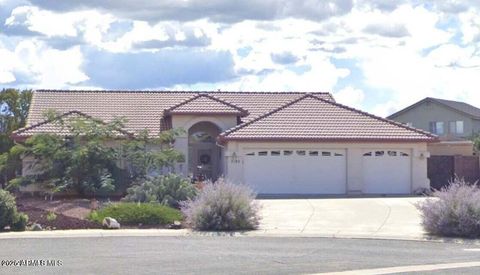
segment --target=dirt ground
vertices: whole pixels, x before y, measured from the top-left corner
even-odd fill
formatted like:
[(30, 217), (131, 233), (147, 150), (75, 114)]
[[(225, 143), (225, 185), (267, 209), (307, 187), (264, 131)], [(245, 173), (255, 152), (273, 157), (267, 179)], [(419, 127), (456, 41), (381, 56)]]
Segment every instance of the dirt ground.
[[(20, 197), (16, 199), (17, 203), (17, 209), (21, 212), (26, 213), (29, 217), (29, 225), (36, 223), (40, 224), (44, 230), (69, 229), (81, 229), (102, 228), (102, 226), (86, 219), (92, 208), (92, 204), (90, 199), (74, 198), (62, 198), (51, 200), (46, 200), (40, 197)], [(126, 225), (122, 224), (121, 228), (138, 228), (142, 229), (153, 228), (169, 228), (168, 225)], [(48, 220), (47, 216), (49, 212), (53, 212), (56, 216), (56, 220)], [(98, 202), (97, 207), (100, 207), (108, 201), (104, 200)]]
[[(41, 198), (17, 198), (17, 207), (19, 211), (26, 213), (29, 217), (29, 224), (38, 223), (45, 229), (78, 229), (101, 228), (101, 226), (86, 219), (91, 210), (90, 207), (90, 200), (86, 199), (69, 199), (45, 200)], [(47, 215), (50, 211), (56, 214), (56, 219), (50, 221), (47, 219)]]

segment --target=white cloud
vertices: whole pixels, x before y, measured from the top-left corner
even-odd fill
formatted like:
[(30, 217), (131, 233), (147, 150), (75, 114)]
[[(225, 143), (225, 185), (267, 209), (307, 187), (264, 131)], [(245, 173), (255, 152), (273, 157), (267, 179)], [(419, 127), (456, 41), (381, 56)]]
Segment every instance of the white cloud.
[[(473, 102), (480, 99), (478, 91), (480, 26), (479, 5), (472, 1), (430, 1), (428, 5), (417, 1), (358, 0), (320, 1), (315, 0), (295, 1), (278, 0), (254, 1), (214, 1), (208, 5), (201, 1), (76, 1), (32, 1), (33, 5), (11, 5), (12, 0), (8, 0), (12, 8), (6, 14), (0, 6), (0, 17), (7, 20), (0, 23), (0, 83), (65, 88), (81, 87), (86, 79), (96, 71), (86, 67), (95, 58), (109, 65), (108, 58), (123, 56), (124, 74), (129, 75), (129, 61), (144, 67), (130, 70), (143, 71), (145, 78), (156, 75), (150, 71), (160, 68), (151, 62), (165, 62), (165, 57), (180, 70), (183, 64), (193, 64), (185, 59), (189, 51), (200, 61), (211, 61), (211, 53), (222, 52), (230, 60), (220, 68), (228, 68), (228, 77), (215, 78), (197, 73), (194, 81), (186, 78), (168, 82), (176, 88), (187, 89), (327, 91), (333, 92), (339, 102), (382, 115), (387, 115), (427, 96), (433, 96)], [(135, 88), (148, 79), (129, 80), (121, 85)], [(139, 53), (159, 59), (137, 61), (133, 56)], [(214, 62), (201, 63), (218, 67), (221, 62), (218, 57)], [(110, 80), (107, 73), (100, 85), (104, 85)], [(335, 92), (333, 87), (347, 87)], [(150, 81), (154, 85), (164, 82)], [(166, 57), (165, 52), (174, 55)]]
[(336, 101), (339, 103), (352, 107), (359, 109), (361, 109), (364, 102), (365, 97), (365, 93), (360, 89), (355, 88), (351, 86), (348, 86), (337, 92), (334, 92), (333, 95)]

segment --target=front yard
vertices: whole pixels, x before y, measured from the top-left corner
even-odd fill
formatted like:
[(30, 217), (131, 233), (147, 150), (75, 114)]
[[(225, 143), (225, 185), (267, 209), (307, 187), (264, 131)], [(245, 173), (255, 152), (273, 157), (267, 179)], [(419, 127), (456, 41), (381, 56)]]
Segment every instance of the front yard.
[(104, 200), (98, 202), (98, 208), (107, 210), (92, 211), (92, 205), (91, 200), (87, 199), (75, 198), (55, 199), (51, 201), (40, 198), (17, 198), (17, 205), (18, 211), (25, 213), (29, 216), (29, 228), (34, 224), (40, 224), (44, 230), (77, 229), (95, 229), (102, 228), (102, 221), (104, 217), (119, 217), (118, 219), (121, 224), (122, 228), (168, 228), (174, 221), (183, 219), (179, 211), (166, 207), (169, 213), (160, 212), (155, 209), (149, 209), (152, 211), (129, 211), (126, 215), (124, 211), (120, 211), (107, 207), (112, 202)]

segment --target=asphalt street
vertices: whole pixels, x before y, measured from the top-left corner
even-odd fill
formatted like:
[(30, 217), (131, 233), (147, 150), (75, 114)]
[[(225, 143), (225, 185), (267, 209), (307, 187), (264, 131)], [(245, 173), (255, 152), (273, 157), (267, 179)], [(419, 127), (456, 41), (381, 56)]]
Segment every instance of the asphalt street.
[[(63, 238), (7, 239), (0, 239), (0, 274), (229, 274), (300, 274), (354, 271), (350, 274), (390, 274), (403, 271), (397, 267), (409, 267), (402, 270), (409, 274), (480, 274), (480, 247), (472, 244), (441, 243), (435, 242), (355, 239), (255, 237), (245, 237), (180, 236), (176, 237), (97, 237)], [(55, 266), (39, 266), (39, 260), (44, 260), (43, 264), (56, 262)], [(32, 265), (36, 259), (37, 266), (25, 266), (29, 260)], [(415, 273), (423, 267), (428, 269)], [(380, 273), (379, 268), (388, 268)], [(467, 266), (456, 266), (459, 262)]]

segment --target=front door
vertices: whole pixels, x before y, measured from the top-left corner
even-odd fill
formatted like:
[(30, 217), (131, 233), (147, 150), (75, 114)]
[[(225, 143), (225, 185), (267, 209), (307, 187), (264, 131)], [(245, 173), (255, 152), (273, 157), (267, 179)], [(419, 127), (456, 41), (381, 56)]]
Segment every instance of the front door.
[(193, 176), (194, 179), (199, 180), (215, 180), (219, 177), (220, 157), (221, 151), (219, 146), (216, 143), (216, 138), (220, 131), (215, 125), (209, 122), (201, 122), (192, 126), (189, 130), (189, 174)]

